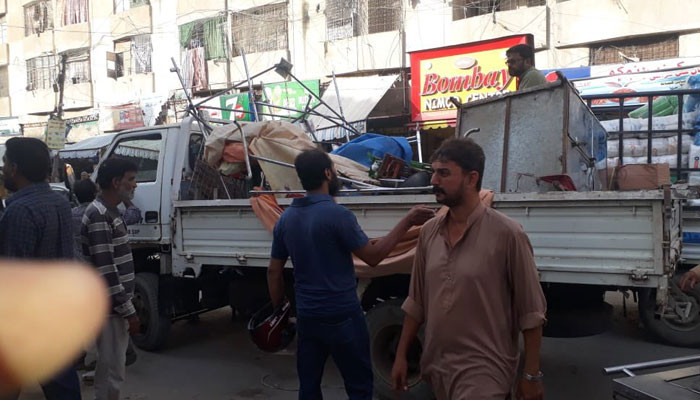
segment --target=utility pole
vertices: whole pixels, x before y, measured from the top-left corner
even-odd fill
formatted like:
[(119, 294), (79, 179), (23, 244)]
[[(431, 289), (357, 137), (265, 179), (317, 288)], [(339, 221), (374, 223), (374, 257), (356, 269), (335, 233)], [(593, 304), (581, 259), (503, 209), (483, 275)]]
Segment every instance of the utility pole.
[(225, 37), (225, 41), (227, 49), (228, 54), (226, 56), (226, 76), (227, 78), (226, 87), (231, 87), (231, 58), (233, 54), (233, 48), (230, 42), (230, 35), (232, 28), (231, 21), (228, 4), (228, 0), (225, 0), (226, 29), (223, 30)]
[(59, 94), (59, 99), (58, 104), (56, 110), (56, 115), (58, 119), (62, 119), (63, 113), (63, 106), (64, 106), (63, 102), (65, 81), (66, 65), (67, 58), (66, 54), (61, 54), (61, 67), (60, 72), (58, 76)]

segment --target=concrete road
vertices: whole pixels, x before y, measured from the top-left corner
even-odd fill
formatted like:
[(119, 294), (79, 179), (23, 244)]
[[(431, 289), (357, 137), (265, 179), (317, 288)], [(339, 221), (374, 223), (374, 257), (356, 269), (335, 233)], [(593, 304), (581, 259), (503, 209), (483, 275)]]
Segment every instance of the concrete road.
[[(259, 352), (249, 340), (243, 322), (230, 322), (230, 311), (222, 310), (203, 315), (198, 323), (179, 322), (174, 325), (168, 347), (159, 353), (139, 352), (139, 360), (127, 370), (128, 376), (122, 399), (131, 400), (210, 400), (255, 399), (296, 399), (296, 383), (295, 360), (293, 353), (272, 355)], [(622, 315), (621, 294), (608, 295), (608, 301), (616, 305), (612, 330), (602, 334), (585, 338), (565, 339), (545, 338), (542, 355), (542, 368), (545, 373), (546, 398), (558, 400), (579, 400), (610, 399), (610, 378), (602, 375), (602, 367), (700, 353), (697, 349), (676, 348), (655, 343), (639, 326), (635, 304), (629, 304), (627, 319)], [(325, 399), (345, 399), (341, 378), (330, 360), (324, 379)], [(26, 388), (20, 399), (29, 400), (44, 398), (38, 388)], [(84, 386), (83, 397), (87, 400), (93, 399), (92, 386)]]

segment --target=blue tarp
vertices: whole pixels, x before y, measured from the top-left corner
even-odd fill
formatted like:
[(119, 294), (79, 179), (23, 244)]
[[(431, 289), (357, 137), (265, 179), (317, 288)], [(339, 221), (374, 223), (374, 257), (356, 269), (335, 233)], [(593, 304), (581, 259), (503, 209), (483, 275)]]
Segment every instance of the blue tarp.
[(375, 157), (381, 159), (388, 153), (394, 156), (402, 159), (408, 163), (412, 160), (413, 156), (411, 147), (406, 138), (402, 137), (385, 136), (371, 133), (366, 133), (334, 150), (331, 154), (336, 154), (353, 160), (368, 167), (371, 167), (372, 161), (370, 155)]

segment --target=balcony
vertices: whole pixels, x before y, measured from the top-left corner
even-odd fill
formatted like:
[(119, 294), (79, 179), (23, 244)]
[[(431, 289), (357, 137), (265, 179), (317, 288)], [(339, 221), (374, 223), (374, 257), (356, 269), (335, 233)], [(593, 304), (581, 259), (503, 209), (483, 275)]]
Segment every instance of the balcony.
[(5, 44), (0, 44), (0, 67), (7, 66), (9, 63), (9, 46), (6, 42)]
[(84, 83), (72, 84), (66, 83), (64, 91), (64, 110), (79, 109), (88, 108), (93, 106), (92, 84), (89, 82)]
[(53, 40), (53, 31), (47, 31), (40, 34), (34, 34), (24, 37), (22, 42), (23, 56), (24, 59), (29, 59), (37, 57), (44, 54), (53, 53), (54, 49)]
[(58, 97), (58, 93), (55, 93), (51, 87), (47, 89), (39, 89), (31, 91), (27, 91), (25, 94), (25, 113), (30, 114), (46, 113), (51, 112), (54, 110)]
[(11, 116), (11, 108), (10, 97), (0, 97), (0, 117), (7, 117)]
[(69, 25), (58, 30), (55, 33), (56, 51), (59, 53), (69, 50), (83, 48), (89, 46), (91, 39), (89, 25), (86, 21), (85, 23), (75, 24)]
[(151, 6), (146, 5), (136, 7), (123, 12), (116, 13), (110, 17), (110, 21), (112, 36), (117, 39), (142, 34), (148, 34), (152, 33), (151, 13)]

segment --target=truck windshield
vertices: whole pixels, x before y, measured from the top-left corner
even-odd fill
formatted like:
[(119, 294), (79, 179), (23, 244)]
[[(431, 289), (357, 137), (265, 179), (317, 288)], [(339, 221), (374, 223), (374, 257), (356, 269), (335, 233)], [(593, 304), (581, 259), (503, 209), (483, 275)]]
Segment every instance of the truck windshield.
[(114, 156), (131, 160), (137, 164), (139, 169), (136, 178), (136, 182), (155, 182), (157, 178), (158, 165), (162, 143), (162, 136), (159, 134), (150, 134), (150, 135), (124, 139), (119, 141), (112, 154)]

